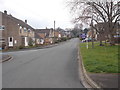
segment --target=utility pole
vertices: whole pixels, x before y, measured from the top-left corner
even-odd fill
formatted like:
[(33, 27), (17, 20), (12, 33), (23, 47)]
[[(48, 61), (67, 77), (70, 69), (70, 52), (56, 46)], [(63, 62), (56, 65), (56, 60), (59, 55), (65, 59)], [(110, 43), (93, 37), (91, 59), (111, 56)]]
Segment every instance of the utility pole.
[(55, 26), (56, 22), (54, 20), (54, 31), (53, 29), (54, 33), (54, 44), (55, 42)]
[(54, 29), (55, 31), (55, 26), (56, 22), (54, 20)]

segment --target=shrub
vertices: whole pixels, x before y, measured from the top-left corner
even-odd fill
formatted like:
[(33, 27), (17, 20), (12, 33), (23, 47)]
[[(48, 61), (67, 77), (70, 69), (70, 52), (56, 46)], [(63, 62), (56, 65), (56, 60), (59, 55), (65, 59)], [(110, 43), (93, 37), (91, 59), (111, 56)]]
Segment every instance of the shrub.
[(20, 48), (18, 49), (21, 49), (26, 48), (22, 45), (18, 47)]
[(29, 40), (29, 41), (28, 45), (31, 46), (33, 46), (34, 42), (35, 43), (32, 39), (31, 37)]
[(59, 43), (58, 39), (57, 41), (56, 39), (55, 43)]
[(62, 37), (61, 40), (62, 41), (66, 41), (68, 39), (66, 37)]

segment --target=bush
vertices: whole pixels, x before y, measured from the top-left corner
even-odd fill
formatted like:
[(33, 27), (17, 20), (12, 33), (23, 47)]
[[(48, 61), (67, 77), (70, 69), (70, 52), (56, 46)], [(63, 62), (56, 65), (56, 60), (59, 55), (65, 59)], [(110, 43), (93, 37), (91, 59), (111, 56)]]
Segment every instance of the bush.
[(56, 39), (55, 43), (59, 43), (58, 39), (57, 41)]
[(20, 47), (19, 45), (19, 49), (24, 49), (25, 47), (21, 45)]
[(33, 46), (34, 42), (35, 43), (32, 39), (31, 37), (29, 40), (29, 41), (28, 45), (31, 46)]
[(62, 37), (61, 40), (62, 41), (66, 41), (68, 39), (66, 37)]

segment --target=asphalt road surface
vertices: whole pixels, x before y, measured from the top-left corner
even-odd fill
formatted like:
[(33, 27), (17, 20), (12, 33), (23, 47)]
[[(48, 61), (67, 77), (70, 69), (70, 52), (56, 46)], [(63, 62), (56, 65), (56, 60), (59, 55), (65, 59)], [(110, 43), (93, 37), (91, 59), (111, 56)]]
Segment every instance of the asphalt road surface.
[(2, 64), (2, 84), (3, 88), (83, 88), (83, 86), (80, 81), (79, 79), (78, 70), (77, 50), (77, 47), (79, 40), (77, 39), (73, 39), (69, 41), (68, 41), (51, 48), (41, 49), (31, 50), (12, 52), (7, 53), (13, 56), (13, 59)]

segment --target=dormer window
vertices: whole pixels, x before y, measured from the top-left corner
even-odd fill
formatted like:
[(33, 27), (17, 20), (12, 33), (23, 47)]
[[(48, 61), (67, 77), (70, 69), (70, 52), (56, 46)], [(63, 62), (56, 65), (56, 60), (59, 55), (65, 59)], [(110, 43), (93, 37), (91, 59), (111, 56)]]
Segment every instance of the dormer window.
[(1, 25), (3, 26), (0, 26), (0, 30), (5, 30), (5, 26)]

